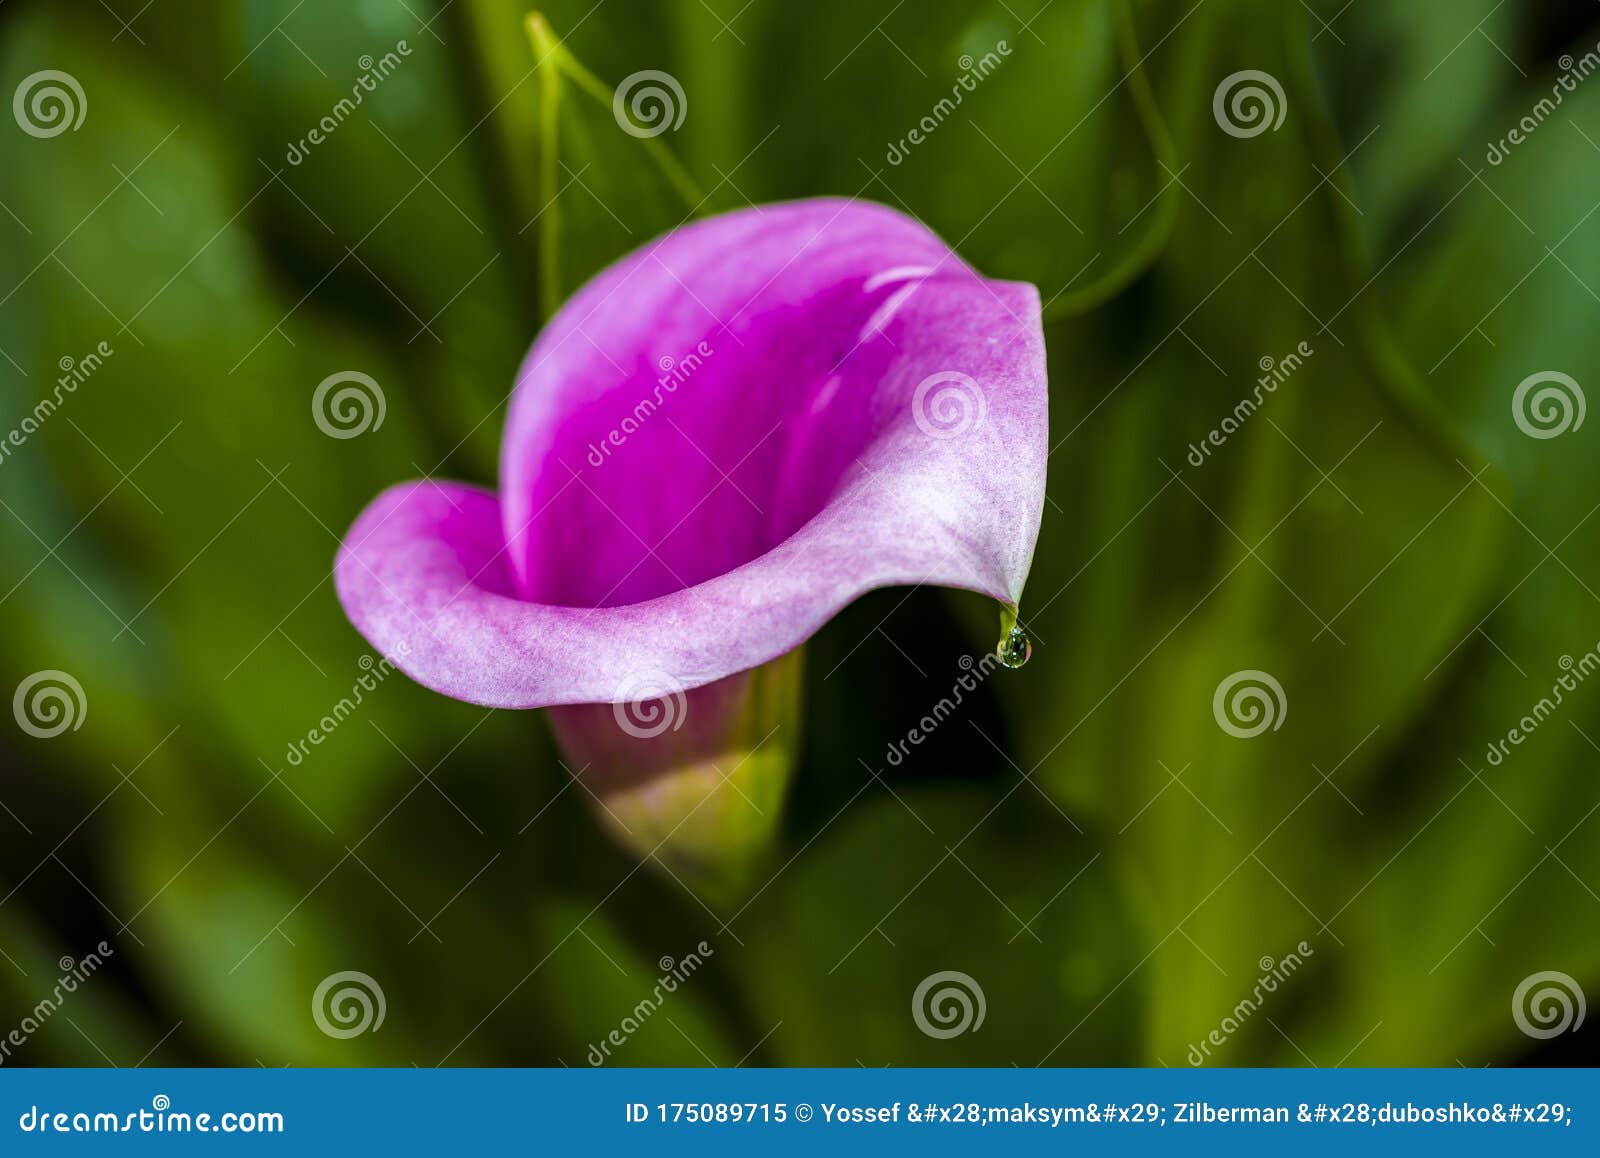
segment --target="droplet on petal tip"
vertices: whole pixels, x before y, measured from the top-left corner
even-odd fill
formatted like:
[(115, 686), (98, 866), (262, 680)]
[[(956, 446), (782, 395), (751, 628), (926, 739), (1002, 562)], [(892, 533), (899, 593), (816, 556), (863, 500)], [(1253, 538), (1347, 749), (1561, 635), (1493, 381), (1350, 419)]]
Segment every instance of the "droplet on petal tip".
[(1014, 609), (1006, 608), (1002, 615), (1002, 636), (996, 646), (995, 654), (1002, 666), (1014, 670), (1023, 667), (1031, 657), (1032, 651), (1031, 641), (1025, 630), (1017, 621), (1017, 614)]

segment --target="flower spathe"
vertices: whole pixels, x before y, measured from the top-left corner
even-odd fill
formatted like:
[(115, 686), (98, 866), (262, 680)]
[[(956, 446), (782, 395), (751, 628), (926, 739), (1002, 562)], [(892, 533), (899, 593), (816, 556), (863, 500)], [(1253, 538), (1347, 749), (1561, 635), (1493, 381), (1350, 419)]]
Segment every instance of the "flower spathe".
[[(662, 702), (693, 720), (699, 701), (724, 718), (753, 717), (735, 679), (719, 707), (695, 692), (792, 653), (852, 599), (879, 587), (928, 584), (971, 589), (1015, 608), (1030, 564), (1042, 512), (1047, 448), (1047, 388), (1039, 300), (1033, 286), (982, 279), (921, 224), (879, 205), (828, 198), (747, 209), (679, 228), (606, 269), (571, 298), (542, 331), (518, 374), (504, 434), (498, 495), (459, 483), (407, 482), (380, 495), (352, 525), (335, 562), (337, 594), (356, 629), (417, 682), (456, 699), (503, 708)], [(617, 713), (574, 711), (557, 727), (565, 746), (615, 752), (609, 737), (587, 746), (581, 733), (608, 726), (626, 732), (625, 767), (600, 769), (599, 790), (670, 774), (640, 754), (653, 745), (687, 759), (681, 723), (654, 735)], [(698, 734), (706, 751), (734, 755), (740, 744), (715, 725)]]

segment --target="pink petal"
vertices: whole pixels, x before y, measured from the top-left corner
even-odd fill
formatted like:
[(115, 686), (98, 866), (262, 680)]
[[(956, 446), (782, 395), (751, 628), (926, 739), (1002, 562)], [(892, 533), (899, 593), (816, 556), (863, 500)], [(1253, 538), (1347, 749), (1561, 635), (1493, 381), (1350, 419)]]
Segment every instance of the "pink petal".
[(410, 483), (382, 494), (354, 524), (336, 561), (336, 587), (353, 624), (424, 686), (467, 701), (516, 708), (638, 699), (641, 682), (663, 690), (695, 688), (790, 652), (851, 601), (872, 588), (924, 583), (973, 589), (1013, 605), (1021, 596), (1042, 512), (1047, 444), (1045, 363), (1037, 293), (1031, 286), (981, 280), (920, 224), (879, 206), (828, 199), (742, 211), (679, 230), (610, 268), (576, 295), (541, 334), (519, 376), (502, 452), (501, 498), (452, 484)]

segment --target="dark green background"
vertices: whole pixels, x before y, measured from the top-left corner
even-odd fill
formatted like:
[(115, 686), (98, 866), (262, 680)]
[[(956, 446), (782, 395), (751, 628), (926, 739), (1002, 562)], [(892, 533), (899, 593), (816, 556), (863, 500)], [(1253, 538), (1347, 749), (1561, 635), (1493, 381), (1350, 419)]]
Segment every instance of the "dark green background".
[[(0, 434), (49, 392), (57, 362), (109, 341), (116, 353), (0, 470), (0, 692), (46, 667), (73, 672), (89, 704), (81, 729), (39, 741), (0, 721), (0, 1034), (49, 992), (59, 958), (110, 942), (113, 959), (11, 1063), (578, 1064), (653, 986), (659, 960), (708, 941), (715, 956), (613, 1059), (620, 1064), (1185, 1064), (1185, 1053), (1251, 992), (1263, 959), (1309, 944), (1308, 964), (1215, 1054), (1221, 1064), (1494, 1064), (1593, 1057), (1594, 1027), (1542, 1044), (1517, 1031), (1511, 993), (1541, 969), (1600, 984), (1600, 684), (1584, 686), (1499, 768), (1483, 755), (1600, 636), (1600, 419), (1550, 441), (1525, 437), (1511, 420), (1511, 392), (1529, 374), (1556, 369), (1600, 390), (1600, 79), (1590, 78), (1499, 167), (1484, 156), (1600, 37), (1600, 8), (1590, 2), (1197, 0), (552, 2), (543, 10), (576, 59), (608, 84), (650, 67), (678, 77), (689, 103), (683, 128), (662, 137), (706, 195), (700, 213), (827, 192), (879, 200), (923, 218), (985, 274), (1033, 280), (1048, 301), (1053, 450), (1045, 518), (1023, 611), (1036, 637), (1031, 666), (1001, 675), (899, 768), (884, 756), (994, 636), (992, 609), (937, 591), (878, 593), (850, 609), (811, 643), (803, 756), (769, 883), (745, 908), (717, 912), (611, 845), (565, 776), (539, 713), (484, 712), (394, 678), (300, 767), (284, 754), (355, 682), (368, 649), (341, 615), (328, 578), (338, 536), (381, 487), (424, 472), (493, 484), (505, 394), (550, 298), (690, 212), (653, 155), (530, 48), (512, 0), (9, 2), (0, 11), (0, 96), (44, 67), (72, 72), (88, 97), (80, 130), (38, 140), (0, 119)], [(373, 975), (388, 999), (382, 1030), (342, 1042), (318, 1032), (309, 1004), (320, 979), (347, 968)], [(918, 981), (946, 968), (970, 973), (988, 999), (983, 1028), (944, 1042), (918, 1032), (909, 1005)], [(374, 375), (389, 403), (382, 429), (336, 442), (311, 422), (315, 384), (348, 367)], [(1222, 733), (1210, 711), (1218, 681), (1250, 667), (1273, 672), (1288, 700), (1282, 727), (1250, 741)], [(1239, 69), (1271, 72), (1287, 94), (1283, 127), (1247, 140), (1220, 131), (1211, 94)], [(1316, 352), (1250, 423), (1199, 469), (1184, 458), (1275, 359), (1305, 340)], [(1013, 53), (902, 166), (883, 157), (979, 57), (1004, 38)], [(412, 55), (303, 165), (284, 154), (400, 38)]]

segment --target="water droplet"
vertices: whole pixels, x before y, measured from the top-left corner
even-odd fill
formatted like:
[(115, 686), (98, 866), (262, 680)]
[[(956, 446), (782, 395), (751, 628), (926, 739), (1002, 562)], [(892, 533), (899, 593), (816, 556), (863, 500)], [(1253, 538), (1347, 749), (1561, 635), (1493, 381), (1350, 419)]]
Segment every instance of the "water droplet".
[(1010, 669), (1018, 669), (1025, 665), (1031, 656), (1031, 643), (1022, 627), (1013, 625), (1009, 632), (997, 645), (995, 653), (1001, 664)]

